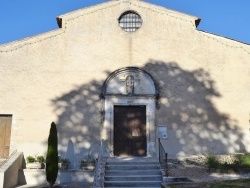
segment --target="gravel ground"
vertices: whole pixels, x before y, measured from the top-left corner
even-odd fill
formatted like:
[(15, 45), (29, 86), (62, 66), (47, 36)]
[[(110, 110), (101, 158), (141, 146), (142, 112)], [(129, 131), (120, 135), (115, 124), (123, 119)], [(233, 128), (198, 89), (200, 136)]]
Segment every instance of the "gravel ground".
[(170, 177), (185, 177), (195, 182), (207, 182), (224, 180), (239, 179), (246, 178), (250, 178), (250, 173), (237, 173), (231, 172), (225, 173), (209, 172), (205, 165), (204, 160), (205, 162), (205, 157), (199, 157), (197, 158), (191, 158), (180, 161), (176, 160), (170, 160), (171, 165), (170, 166), (168, 172)]

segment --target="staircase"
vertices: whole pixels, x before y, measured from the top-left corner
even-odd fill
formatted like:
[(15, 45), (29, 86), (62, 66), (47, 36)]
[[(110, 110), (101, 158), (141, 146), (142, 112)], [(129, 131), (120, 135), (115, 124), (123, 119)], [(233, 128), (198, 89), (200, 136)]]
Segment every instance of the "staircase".
[(161, 186), (162, 181), (162, 177), (159, 163), (150, 158), (136, 158), (132, 157), (134, 158), (111, 158), (107, 161), (105, 169), (104, 186), (106, 188), (110, 187), (115, 188), (115, 187), (119, 188), (138, 187), (144, 188), (147, 187), (156, 188), (160, 188)]

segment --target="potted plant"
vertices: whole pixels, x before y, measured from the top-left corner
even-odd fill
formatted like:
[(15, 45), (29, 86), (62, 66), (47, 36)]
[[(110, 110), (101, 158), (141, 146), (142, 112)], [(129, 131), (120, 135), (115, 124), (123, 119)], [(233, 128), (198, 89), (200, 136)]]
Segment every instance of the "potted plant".
[(95, 163), (96, 161), (93, 156), (89, 153), (83, 157), (79, 162), (80, 162), (80, 169), (89, 170), (94, 170), (95, 168)]
[(69, 166), (70, 162), (71, 161), (67, 158), (65, 158), (58, 156), (58, 165), (59, 169), (63, 170), (67, 170)]
[(45, 161), (45, 160), (44, 156), (36, 156), (36, 161), (40, 163), (44, 163)]
[(27, 161), (26, 166), (26, 168), (31, 169), (40, 169), (44, 167), (44, 164), (45, 160), (43, 156), (39, 156), (33, 157), (34, 156), (29, 156), (27, 157), (26, 158), (26, 163)]
[(44, 156), (36, 156), (36, 162), (40, 163), (41, 164), (41, 168), (44, 168), (45, 166), (45, 160)]

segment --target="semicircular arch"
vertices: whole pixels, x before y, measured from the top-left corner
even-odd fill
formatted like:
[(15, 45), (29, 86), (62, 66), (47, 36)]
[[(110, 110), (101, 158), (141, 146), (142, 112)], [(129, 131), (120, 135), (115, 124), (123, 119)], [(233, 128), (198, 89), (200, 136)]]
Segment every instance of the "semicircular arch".
[(153, 96), (157, 98), (159, 97), (159, 91), (156, 83), (152, 76), (147, 72), (139, 68), (135, 67), (125, 67), (127, 68), (122, 68), (115, 71), (111, 73), (105, 81), (102, 87), (101, 93), (101, 97), (105, 99), (105, 96), (148, 96), (152, 97)]

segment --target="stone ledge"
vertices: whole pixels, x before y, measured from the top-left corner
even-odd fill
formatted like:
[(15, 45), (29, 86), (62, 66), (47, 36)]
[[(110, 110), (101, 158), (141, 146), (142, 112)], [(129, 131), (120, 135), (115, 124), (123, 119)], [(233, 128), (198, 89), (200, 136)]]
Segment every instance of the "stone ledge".
[[(70, 170), (59, 170), (58, 172), (58, 176), (56, 182), (56, 184), (75, 183), (92, 183), (94, 179), (94, 171), (92, 170), (68, 169)], [(19, 170), (19, 180), (18, 178), (19, 185), (38, 185), (47, 183), (46, 178), (46, 174), (45, 169), (22, 169), (24, 170)]]

